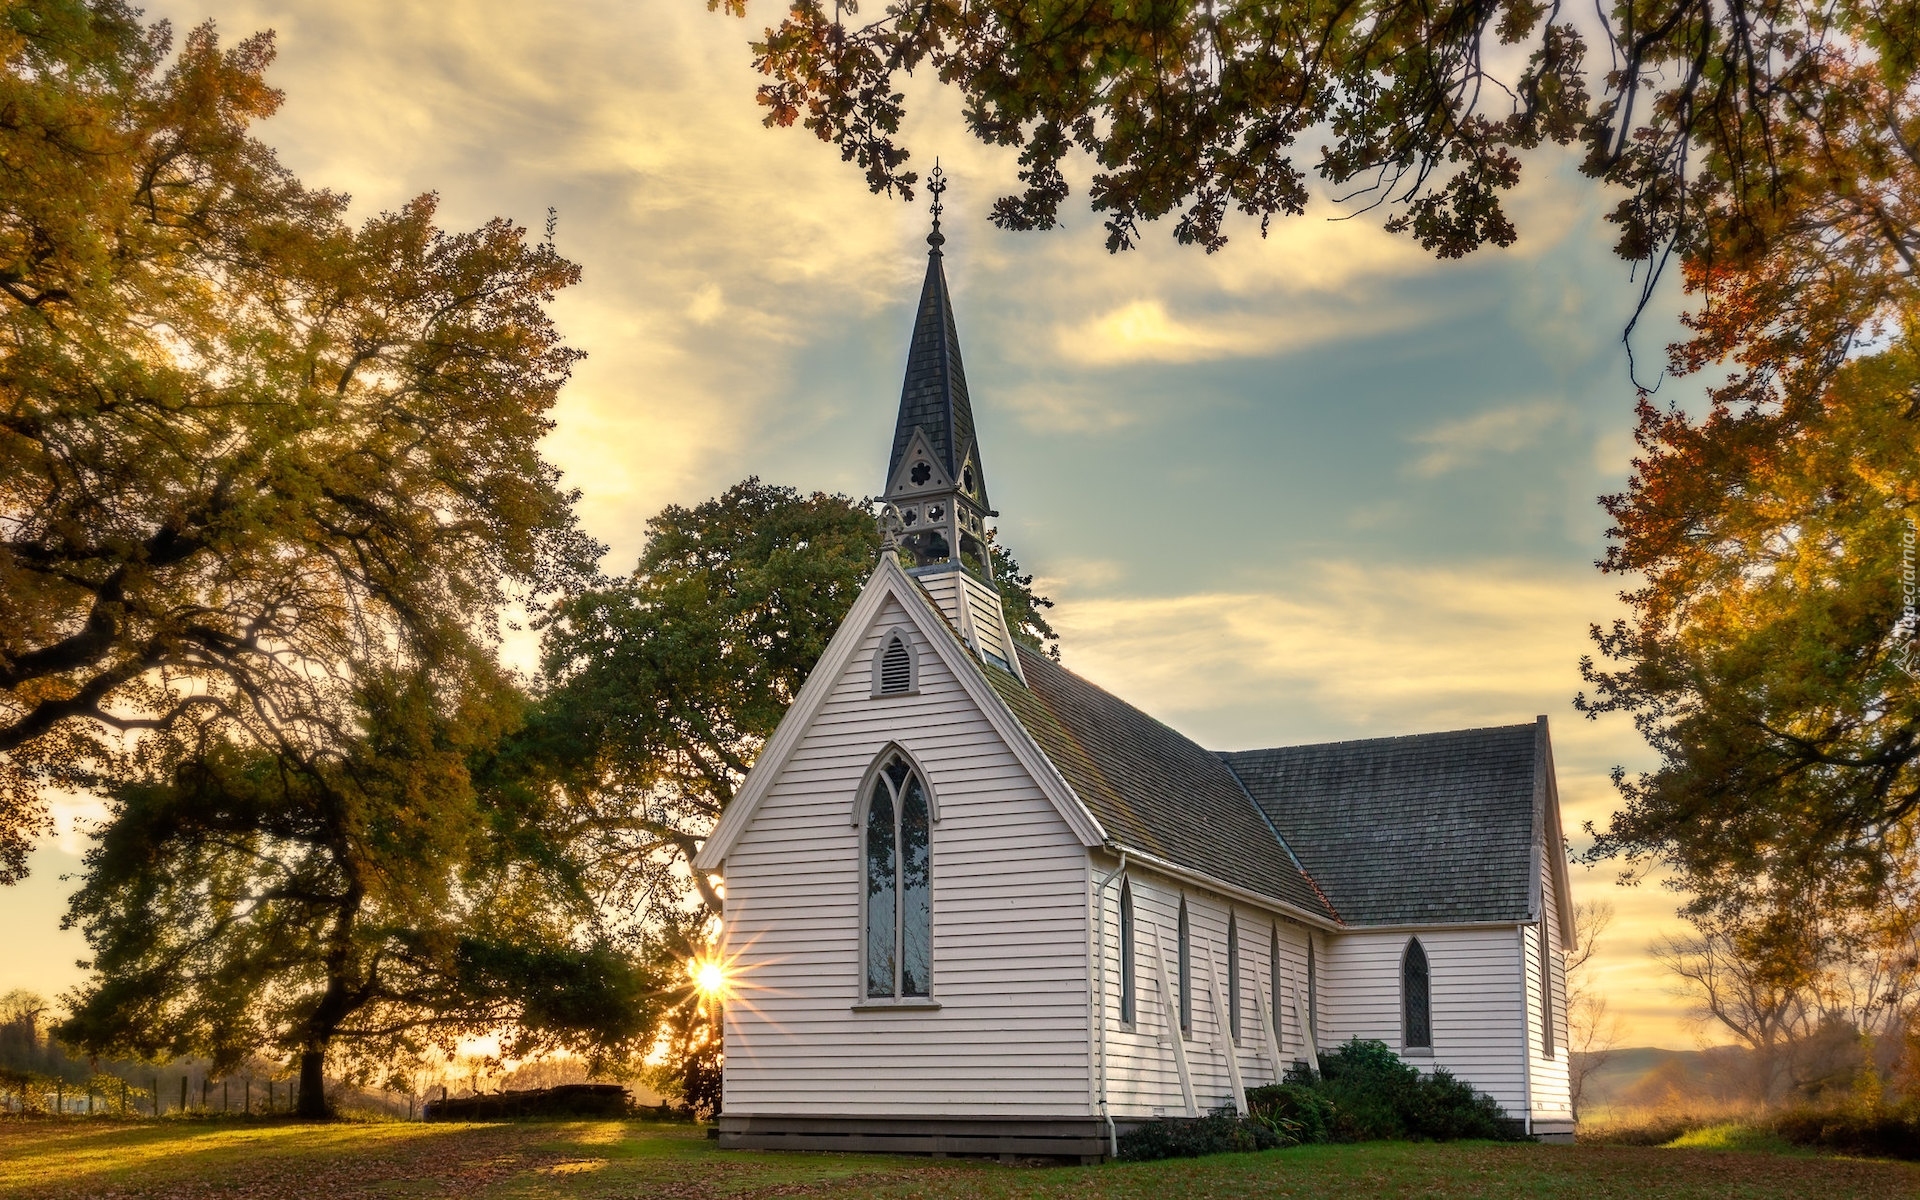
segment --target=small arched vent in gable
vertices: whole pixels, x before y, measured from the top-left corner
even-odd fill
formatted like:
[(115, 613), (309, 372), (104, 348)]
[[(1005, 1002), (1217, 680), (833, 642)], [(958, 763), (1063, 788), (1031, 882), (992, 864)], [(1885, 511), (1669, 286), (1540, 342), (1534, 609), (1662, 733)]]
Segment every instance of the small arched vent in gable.
[(900, 695), (912, 693), (915, 689), (914, 659), (911, 647), (905, 635), (899, 631), (887, 635), (877, 656), (874, 669), (873, 691), (874, 695)]

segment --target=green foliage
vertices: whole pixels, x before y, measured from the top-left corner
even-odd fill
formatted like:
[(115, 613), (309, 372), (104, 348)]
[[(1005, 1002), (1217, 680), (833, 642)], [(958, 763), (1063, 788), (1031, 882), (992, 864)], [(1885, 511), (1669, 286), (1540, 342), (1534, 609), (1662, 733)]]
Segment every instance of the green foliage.
[(86, 857), (85, 885), (73, 898), (67, 923), (82, 928), (94, 953), (95, 975), (72, 995), (60, 1036), (94, 1054), (203, 1055), (220, 1073), (265, 1046), (300, 1059), (302, 1113), (324, 1114), (323, 1067), (358, 1082), (431, 1046), (451, 1054), (458, 1036), (500, 1032), (509, 1057), (566, 1047), (598, 1059), (631, 1057), (647, 1048), (656, 1009), (654, 981), (627, 956), (592, 935), (595, 915), (580, 863), (563, 837), (562, 797), (493, 752), (518, 720), (524, 701), (482, 660), (464, 671), (362, 674), (357, 735), (337, 757), (303, 762), (218, 740), (160, 773), (118, 786), (109, 820)]
[(1898, 1107), (1876, 1107), (1795, 1108), (1779, 1113), (1764, 1122), (1765, 1129), (1794, 1145), (1853, 1155), (1920, 1160), (1920, 1102), (1910, 1102)]
[[(856, 597), (878, 554), (878, 528), (865, 508), (845, 496), (807, 495), (751, 479), (696, 507), (670, 506), (648, 522), (649, 541), (632, 575), (565, 598), (544, 621), (542, 693), (525, 738), (530, 752), (551, 759), (575, 801), (598, 816), (600, 888), (612, 906), (636, 914), (660, 915), (683, 907), (692, 855), (723, 809)], [(691, 879), (712, 912), (721, 908), (704, 876)]]
[(1494, 1100), (1440, 1068), (1427, 1075), (1401, 1060), (1389, 1047), (1378, 1041), (1355, 1039), (1320, 1057), (1322, 1072), (1318, 1077), (1298, 1063), (1282, 1084), (1248, 1091), (1248, 1102), (1254, 1116), (1264, 1119), (1296, 1122), (1300, 1141), (1509, 1139), (1516, 1136), (1514, 1124)]
[(40, 995), (20, 989), (14, 989), (0, 996), (0, 1068), (23, 1077), (45, 1080), (51, 1087), (54, 1080), (82, 1084), (96, 1073), (93, 1066), (84, 1059), (72, 1057), (49, 1030), (48, 1005)]
[(1402, 1061), (1385, 1043), (1355, 1039), (1321, 1057), (1323, 1073), (1317, 1076), (1303, 1064), (1296, 1064), (1284, 1082), (1247, 1091), (1248, 1117), (1240, 1117), (1233, 1108), (1220, 1108), (1199, 1119), (1158, 1119), (1141, 1125), (1120, 1138), (1121, 1158), (1138, 1160), (1189, 1157), (1318, 1143), (1387, 1140), (1513, 1140), (1521, 1135), (1494, 1100), (1440, 1069), (1427, 1076)]
[(994, 540), (993, 559), (995, 582), (1001, 595), (1004, 617), (1011, 635), (1015, 640), (1035, 649), (1045, 649), (1056, 661), (1059, 657), (1058, 635), (1045, 618), (1044, 610), (1054, 607), (1054, 600), (1032, 592), (1032, 574), (1023, 574), (1019, 563), (1010, 552)]
[(1920, 1160), (1920, 1102), (1909, 1101), (1899, 1105), (1862, 1104), (1798, 1105), (1765, 1115), (1729, 1121), (1724, 1115), (1661, 1114), (1639, 1122), (1582, 1129), (1578, 1139), (1584, 1144), (1632, 1146), (1679, 1146), (1705, 1148), (1774, 1149), (1789, 1147), (1857, 1156)]
[(1314, 1144), (1334, 1141), (1338, 1113), (1332, 1102), (1312, 1081), (1303, 1080), (1250, 1089), (1247, 1098), (1251, 1115), (1297, 1143)]
[(1495, 1101), (1440, 1068), (1426, 1075), (1404, 1062), (1384, 1043), (1356, 1038), (1321, 1057), (1320, 1090), (1336, 1109), (1335, 1140), (1349, 1141), (1394, 1138), (1445, 1140), (1465, 1138), (1503, 1139), (1513, 1136), (1513, 1126)]
[(1138, 1125), (1119, 1138), (1120, 1157), (1131, 1162), (1207, 1156), (1212, 1154), (1259, 1151), (1294, 1144), (1265, 1123), (1240, 1116), (1232, 1106), (1215, 1109), (1202, 1118), (1184, 1120), (1160, 1118)]
[(118, 0), (11, 0), (0, 12), (0, 328), (0, 766), (0, 881), (20, 876), (32, 834), (45, 825), (44, 788), (106, 786), (163, 765), (208, 736), (310, 758), (346, 735), (358, 661), (394, 652), (429, 662), (487, 634), (506, 600), (560, 586), (590, 570), (598, 549), (575, 528), (567, 495), (538, 451), (552, 405), (579, 354), (562, 344), (546, 307), (579, 269), (505, 219), (462, 234), (437, 228), (432, 194), (349, 227), (344, 195), (304, 187), (249, 130), (281, 103), (263, 77), (275, 51), (268, 33), (222, 48), (210, 24), (193, 29), (179, 44)]

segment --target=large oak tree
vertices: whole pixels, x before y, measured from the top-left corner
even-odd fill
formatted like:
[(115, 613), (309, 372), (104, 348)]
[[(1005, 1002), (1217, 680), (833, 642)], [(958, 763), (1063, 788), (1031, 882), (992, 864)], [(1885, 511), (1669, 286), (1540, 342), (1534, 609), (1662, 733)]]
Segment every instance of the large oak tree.
[(400, 665), (361, 669), (355, 691), (359, 733), (325, 758), (297, 763), (261, 748), (218, 739), (113, 789), (111, 816), (86, 858), (85, 885), (73, 899), (67, 923), (83, 930), (94, 953), (90, 980), (66, 998), (72, 1012), (58, 1033), (89, 1053), (134, 1057), (205, 1056), (220, 1074), (262, 1051), (283, 1053), (299, 1064), (301, 1115), (329, 1116), (328, 1077), (373, 1083), (431, 1051), (451, 1058), (461, 1036), (497, 1035), (502, 1055), (522, 1059), (561, 1048), (618, 1065), (637, 1060), (651, 1045), (662, 995), (653, 973), (606, 938), (588, 881), (590, 864), (564, 831), (581, 828), (543, 765), (513, 741), (525, 703), (483, 654), (422, 671)]
[(577, 354), (562, 344), (546, 313), (553, 294), (578, 279), (578, 268), (504, 219), (461, 234), (437, 227), (432, 195), (349, 226), (344, 196), (303, 186), (249, 130), (280, 103), (262, 75), (273, 54), (270, 34), (221, 47), (211, 26), (197, 27), (180, 43), (117, 0), (9, 0), (0, 10), (0, 879), (17, 878), (45, 813), (42, 790), (126, 777), (128, 759), (215, 720), (225, 736), (309, 763), (356, 734), (355, 662), (399, 649), (425, 663), (483, 637), (503, 602), (589, 568), (594, 556), (536, 443)]

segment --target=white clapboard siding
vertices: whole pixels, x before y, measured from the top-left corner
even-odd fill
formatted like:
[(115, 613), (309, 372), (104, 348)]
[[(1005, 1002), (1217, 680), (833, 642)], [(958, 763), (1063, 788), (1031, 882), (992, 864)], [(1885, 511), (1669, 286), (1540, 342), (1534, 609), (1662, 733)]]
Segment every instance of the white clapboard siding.
[[(874, 698), (870, 670), (883, 633), (908, 625), (896, 602), (889, 601), (727, 858), (725, 944), (738, 983), (726, 1009), (725, 1112), (736, 1115), (1049, 1117), (1089, 1115), (1088, 860), (1081, 844), (936, 655), (912, 633), (919, 674), (916, 694)], [(852, 1012), (862, 993), (860, 832), (853, 822), (859, 784), (884, 747), (896, 741), (920, 762), (937, 797), (938, 817), (932, 833), (934, 1012)]]
[[(1543, 851), (1539, 864), (1542, 874), (1540, 891), (1544, 908), (1544, 923), (1522, 929), (1527, 967), (1527, 1004), (1531, 1110), (1534, 1118), (1571, 1121), (1570, 1055), (1564, 956), (1559, 923), (1559, 904), (1548, 850)], [(1548, 963), (1552, 976), (1551, 988), (1554, 1029), (1554, 1056), (1545, 1057), (1541, 1021), (1539, 939), (1544, 929), (1548, 938)]]
[(963, 572), (952, 571), (921, 578), (922, 586), (965, 638), (1001, 661), (1011, 661), (1014, 652), (1008, 641), (1003, 612), (998, 594)]
[[(1412, 1056), (1409, 1061), (1424, 1068), (1442, 1067), (1493, 1097), (1514, 1119), (1525, 1116), (1528, 1060), (1521, 1036), (1524, 1028), (1520, 942), (1515, 928), (1427, 929), (1417, 933), (1429, 963), (1433, 1057)], [(1410, 933), (1360, 931), (1330, 937), (1320, 975), (1322, 1050), (1331, 1049), (1351, 1038), (1375, 1039), (1403, 1052), (1401, 966)]]
[[(1119, 1120), (1183, 1114), (1185, 1103), (1171, 1040), (1177, 1029), (1177, 1008), (1169, 1009), (1158, 989), (1161, 959), (1153, 937), (1157, 929), (1165, 944), (1169, 988), (1178, 989), (1178, 907), (1183, 895), (1187, 901), (1192, 943), (1192, 1030), (1185, 1044), (1196, 1104), (1202, 1112), (1233, 1103), (1230, 1077), (1219, 1039), (1220, 1015), (1215, 1012), (1207, 946), (1221, 973), (1219, 993), (1227, 998), (1227, 931), (1229, 910), (1237, 916), (1241, 970), (1241, 1036), (1235, 1051), (1244, 1084), (1250, 1089), (1277, 1081), (1268, 1055), (1255, 988), (1271, 990), (1270, 935), (1278, 921), (1284, 967), (1295, 980), (1304, 981), (1305, 930), (1270, 911), (1224, 898), (1132, 865), (1126, 875), (1134, 905), (1136, 1022), (1129, 1027), (1120, 1021), (1119, 880), (1107, 888), (1105, 937), (1108, 1101), (1112, 1115)], [(1282, 1069), (1301, 1053), (1301, 1036), (1290, 1015), (1275, 1014), (1281, 1026)], [(1108, 862), (1097, 873), (1102, 876), (1114, 865)]]

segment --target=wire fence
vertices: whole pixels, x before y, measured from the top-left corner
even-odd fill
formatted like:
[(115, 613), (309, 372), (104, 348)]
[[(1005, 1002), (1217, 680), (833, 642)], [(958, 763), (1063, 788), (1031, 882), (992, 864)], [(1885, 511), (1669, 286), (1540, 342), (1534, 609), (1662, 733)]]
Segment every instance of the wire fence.
[[(152, 1071), (143, 1081), (126, 1075), (103, 1074), (81, 1081), (9, 1071), (0, 1072), (0, 1115), (18, 1117), (37, 1116), (145, 1118), (289, 1115), (298, 1110), (298, 1079), (247, 1074), (215, 1079), (199, 1070)], [(406, 1121), (421, 1119), (428, 1094), (335, 1085), (329, 1088), (333, 1111), (349, 1115)]]

